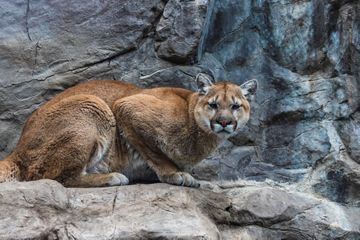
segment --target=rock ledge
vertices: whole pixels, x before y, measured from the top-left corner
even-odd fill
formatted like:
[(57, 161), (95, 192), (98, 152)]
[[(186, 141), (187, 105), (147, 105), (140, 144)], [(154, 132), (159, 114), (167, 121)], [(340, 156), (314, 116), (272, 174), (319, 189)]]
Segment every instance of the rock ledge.
[(360, 225), (357, 219), (360, 214), (360, 208), (345, 207), (329, 201), (289, 190), (285, 188), (254, 184), (240, 186), (234, 182), (226, 185), (204, 183), (201, 189), (194, 189), (163, 184), (134, 185), (118, 187), (78, 189), (65, 188), (57, 182), (49, 180), (42, 180), (34, 182), (0, 183), (0, 239), (360, 239)]

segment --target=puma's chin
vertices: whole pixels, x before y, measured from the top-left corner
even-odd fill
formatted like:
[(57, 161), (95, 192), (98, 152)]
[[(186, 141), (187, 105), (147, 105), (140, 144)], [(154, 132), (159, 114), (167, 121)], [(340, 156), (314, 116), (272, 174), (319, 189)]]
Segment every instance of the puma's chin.
[(216, 133), (215, 133), (217, 137), (219, 137), (221, 139), (227, 139), (232, 136), (233, 136), (234, 133), (232, 133), (234, 132), (230, 133), (226, 131), (221, 131)]
[(213, 124), (211, 127), (211, 129), (218, 137), (223, 138), (227, 138), (231, 136), (235, 133), (236, 126), (235, 126), (232, 124), (225, 127), (223, 127), (219, 124)]

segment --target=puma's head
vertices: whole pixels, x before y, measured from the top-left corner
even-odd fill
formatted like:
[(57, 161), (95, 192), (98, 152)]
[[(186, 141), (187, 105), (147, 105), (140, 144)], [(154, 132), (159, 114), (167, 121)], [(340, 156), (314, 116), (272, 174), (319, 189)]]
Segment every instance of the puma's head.
[(251, 80), (246, 82), (240, 86), (229, 82), (219, 82), (212, 85), (210, 78), (206, 75), (201, 73), (196, 77), (197, 87), (198, 85), (199, 99), (194, 110), (196, 122), (205, 131), (214, 133), (221, 138), (227, 138), (233, 135), (246, 124), (249, 119), (250, 113), (250, 106), (249, 101), (256, 91), (257, 87), (257, 80)]

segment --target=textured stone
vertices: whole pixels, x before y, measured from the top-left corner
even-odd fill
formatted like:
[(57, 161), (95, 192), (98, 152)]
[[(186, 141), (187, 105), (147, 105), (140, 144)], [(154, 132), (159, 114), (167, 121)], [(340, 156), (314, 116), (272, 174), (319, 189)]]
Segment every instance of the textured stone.
[(170, 0), (166, 5), (162, 16), (156, 28), (156, 50), (159, 57), (178, 63), (182, 63), (194, 61), (194, 59), (197, 48), (202, 32), (208, 4), (208, 0), (183, 1), (179, 0)]
[(163, 185), (143, 185), (120, 188), (86, 189), (66, 189), (56, 182), (50, 181), (41, 181), (37, 183), (5, 184), (1, 185), (0, 202), (1, 213), (0, 222), (0, 239), (110, 239), (147, 239), (151, 238), (174, 239), (216, 239), (219, 233), (213, 223), (201, 213), (197, 212), (195, 203), (189, 200), (190, 195), (185, 189), (181, 190)]
[[(347, 120), (343, 121), (337, 121), (336, 126), (337, 131), (347, 151), (353, 160), (360, 164), (360, 144), (359, 146), (360, 140), (360, 121), (356, 121)], [(355, 117), (355, 119), (359, 119), (359, 117)]]
[(359, 208), (344, 207), (340, 205), (287, 190), (273, 187), (250, 185), (237, 187), (233, 184), (227, 185), (209, 185), (200, 190), (163, 184), (154, 184), (88, 189), (66, 189), (56, 182), (48, 180), (22, 183), (0, 183), (0, 239), (156, 239), (241, 239), (276, 239), (280, 237), (290, 239), (355, 239), (360, 237), (360, 227), (357, 217), (360, 213)]

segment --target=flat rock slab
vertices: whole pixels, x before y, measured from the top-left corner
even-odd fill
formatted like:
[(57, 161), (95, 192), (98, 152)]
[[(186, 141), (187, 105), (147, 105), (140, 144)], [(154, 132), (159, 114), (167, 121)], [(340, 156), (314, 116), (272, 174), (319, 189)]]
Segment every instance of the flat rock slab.
[(341, 206), (337, 204), (310, 196), (279, 188), (259, 186), (229, 187), (224, 188), (213, 184), (211, 188), (194, 189), (163, 184), (133, 185), (117, 187), (78, 189), (65, 188), (57, 182), (49, 180), (43, 180), (34, 182), (0, 183), (0, 239), (281, 239), (360, 239), (360, 209)]

